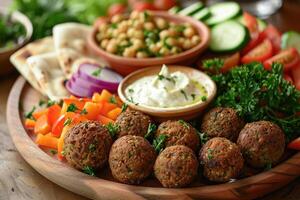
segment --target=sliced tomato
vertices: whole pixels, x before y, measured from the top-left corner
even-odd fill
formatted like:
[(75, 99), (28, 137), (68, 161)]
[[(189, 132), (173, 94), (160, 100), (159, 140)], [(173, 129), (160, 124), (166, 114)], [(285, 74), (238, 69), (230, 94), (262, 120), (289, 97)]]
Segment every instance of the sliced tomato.
[(294, 82), (293, 79), (291, 75), (292, 74), (285, 73), (283, 76), (285, 80), (292, 84), (293, 86)]
[(115, 15), (124, 13), (125, 12), (127, 8), (125, 4), (120, 3), (117, 3), (113, 4), (109, 7), (108, 12), (108, 16), (111, 17)]
[(133, 6), (133, 10), (139, 11), (152, 10), (156, 10), (156, 8), (153, 3), (147, 2), (136, 2)]
[(261, 32), (261, 37), (269, 39), (272, 43), (274, 49), (274, 53), (276, 53), (280, 51), (281, 47), (281, 33), (277, 28), (270, 24), (269, 24), (263, 32)]
[(224, 73), (228, 72), (230, 70), (234, 67), (238, 65), (240, 61), (240, 53), (238, 52), (234, 54), (226, 58), (225, 58), (223, 67), (221, 68), (221, 72)]
[(108, 18), (107, 20), (107, 17), (105, 17), (101, 16), (103, 17), (98, 17), (95, 21), (93, 25), (94, 27), (98, 27), (102, 24), (106, 22), (107, 22)]
[(295, 67), (291, 69), (291, 73), (294, 83), (295, 87), (300, 91), (300, 61)]
[(246, 26), (252, 35), (253, 34), (258, 34), (259, 32), (258, 24), (256, 18), (257, 17), (255, 17), (249, 13), (248, 12), (244, 12), (243, 15), (244, 21)]
[(176, 0), (154, 0), (154, 5), (157, 9), (162, 10), (168, 10), (176, 5)]
[(61, 111), (61, 107), (59, 105), (55, 104), (48, 108), (48, 122), (50, 125), (52, 127), (54, 123), (55, 123), (60, 116)]
[(253, 49), (262, 42), (263, 42), (264, 39), (266, 39), (264, 35), (260, 34), (252, 34), (251, 36), (251, 40), (249, 42), (244, 48), (245, 49), (243, 49), (241, 54), (244, 55), (246, 54)]
[(293, 48), (288, 48), (290, 49), (284, 50), (282, 51), (264, 62), (264, 65), (265, 69), (270, 70), (273, 63), (279, 63), (283, 64), (285, 72), (290, 70), (297, 65), (300, 61), (300, 57), (298, 52), (297, 49)]
[(297, 138), (289, 143), (287, 147), (291, 149), (298, 150), (300, 150), (300, 137)]
[(265, 39), (265, 40), (253, 49), (246, 54), (246, 55), (242, 57), (241, 61), (244, 65), (246, 63), (257, 62), (262, 62), (271, 57), (273, 52), (273, 47), (271, 41), (267, 39)]

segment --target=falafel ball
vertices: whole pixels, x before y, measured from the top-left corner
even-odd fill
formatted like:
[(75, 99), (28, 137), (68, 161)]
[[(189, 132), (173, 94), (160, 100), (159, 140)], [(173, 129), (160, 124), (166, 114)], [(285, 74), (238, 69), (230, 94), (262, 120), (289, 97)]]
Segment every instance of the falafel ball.
[(197, 175), (198, 169), (199, 164), (197, 158), (192, 149), (182, 145), (172, 146), (168, 147), (161, 152), (157, 158), (154, 167), (154, 172), (156, 177), (164, 187), (172, 188), (176, 188), (183, 187), (191, 183)]
[(138, 184), (150, 175), (153, 169), (156, 157), (156, 153), (154, 149), (150, 143), (142, 137), (140, 136), (127, 135), (120, 138), (115, 141), (110, 151), (109, 158), (109, 163), (112, 174), (114, 178), (121, 182), (129, 184)]
[(120, 114), (116, 120), (115, 124), (119, 126), (119, 130), (118, 135), (119, 138), (126, 135), (133, 135), (140, 136), (144, 137), (147, 133), (149, 124), (152, 122), (151, 118), (147, 115), (143, 114), (142, 112), (130, 109), (127, 109), (126, 111)]
[(202, 148), (199, 153), (199, 162), (203, 165), (204, 175), (208, 180), (215, 182), (226, 182), (233, 178), (236, 178), (240, 173), (244, 165), (244, 160), (241, 153), (239, 148), (236, 144), (225, 138), (217, 137), (211, 139), (207, 142), (205, 144)]
[(212, 109), (207, 113), (206, 113), (203, 119), (201, 126), (201, 131), (207, 134), (208, 138), (219, 137), (224, 137), (234, 142), (237, 140), (239, 133), (244, 126), (245, 125), (244, 121), (240, 118), (235, 110), (231, 108), (217, 107)]
[(277, 163), (283, 154), (285, 149), (285, 137), (284, 133), (281, 128), (277, 125), (271, 122), (267, 121), (258, 121), (256, 122), (248, 123), (242, 130), (238, 138), (237, 143), (239, 146), (247, 163), (253, 167), (257, 168), (264, 167)]
[(196, 152), (200, 144), (199, 137), (194, 127), (193, 127), (188, 123), (182, 120), (170, 120), (162, 123), (159, 126), (156, 133), (156, 138), (160, 135), (166, 135), (167, 139), (165, 143), (166, 147), (172, 146), (175, 145), (184, 145), (190, 148), (194, 151)]
[(77, 169), (82, 170), (86, 167), (90, 167), (94, 169), (102, 168), (107, 162), (110, 149), (113, 141), (107, 129), (102, 125), (98, 122), (94, 121), (85, 121), (87, 122), (82, 122), (69, 129), (66, 133), (64, 140), (64, 149), (65, 157), (68, 163)]

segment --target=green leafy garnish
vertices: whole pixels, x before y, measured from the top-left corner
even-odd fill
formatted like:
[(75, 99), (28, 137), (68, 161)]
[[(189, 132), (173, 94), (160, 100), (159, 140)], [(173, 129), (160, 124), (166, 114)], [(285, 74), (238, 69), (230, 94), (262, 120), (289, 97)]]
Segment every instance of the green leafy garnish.
[(188, 123), (181, 119), (177, 121), (186, 128), (189, 129), (190, 127)]
[(83, 172), (91, 176), (95, 176), (95, 169), (94, 168), (89, 166), (85, 166), (83, 169)]
[(57, 154), (57, 150), (53, 149), (51, 149), (50, 152), (52, 155), (56, 155)]
[(207, 99), (207, 96), (202, 96), (201, 99), (204, 103)]
[(180, 91), (184, 96), (187, 101), (188, 99), (186, 92), (184, 90), (180, 90)]
[(51, 107), (52, 105), (56, 104), (56, 102), (51, 100), (48, 100), (47, 105), (47, 107)]
[(94, 152), (96, 149), (96, 145), (93, 143), (92, 142), (89, 146), (89, 150), (90, 152)]
[(36, 108), (34, 105), (33, 107), (30, 111), (25, 114), (25, 118), (35, 120), (32, 114), (33, 114), (36, 109)]
[(98, 77), (101, 73), (102, 69), (100, 68), (99, 68), (94, 71), (92, 73), (93, 76)]
[(108, 128), (109, 133), (113, 139), (114, 138), (115, 138), (117, 134), (118, 133), (120, 128), (117, 124), (114, 124), (110, 122), (106, 125), (107, 130)]
[(78, 109), (75, 104), (72, 103), (68, 106), (67, 111), (68, 112), (74, 112), (78, 110)]
[(214, 59), (209, 59), (205, 60), (202, 62), (203, 66), (204, 69), (215, 73), (219, 73), (221, 68), (222, 68), (224, 64), (224, 60), (219, 58), (212, 58)]
[(128, 106), (128, 104), (124, 103), (123, 102), (122, 106), (121, 110), (122, 108), (122, 112), (125, 112), (127, 110)]
[(208, 148), (207, 151), (207, 157), (209, 160), (213, 159), (213, 154), (212, 156), (213, 150), (213, 149)]
[(218, 93), (214, 104), (217, 106), (230, 107), (235, 109), (238, 113), (246, 122), (250, 122), (262, 120), (269, 120), (279, 125), (285, 133), (288, 141), (299, 136), (300, 134), (300, 118), (297, 114), (300, 110), (300, 92), (283, 78), (283, 68), (281, 64), (272, 64), (272, 71), (267, 71), (261, 63), (253, 63), (234, 68), (226, 74), (220, 74), (212, 77), (217, 84), (218, 88)]
[(46, 101), (45, 100), (41, 100), (40, 99), (39, 104), (40, 107), (46, 104)]
[(202, 133), (197, 131), (200, 138), (200, 141), (203, 146), (209, 139), (206, 133)]
[(155, 124), (151, 123), (148, 125), (148, 129), (146, 135), (143, 137), (146, 139), (150, 139), (154, 136), (153, 135), (155, 132), (157, 128)]
[(128, 91), (131, 93), (135, 92), (134, 91), (131, 87)]
[(192, 99), (195, 100), (196, 96), (195, 94), (191, 94)]
[(71, 124), (72, 123), (72, 119), (71, 118), (67, 118), (69, 119), (66, 119), (63, 125), (63, 126), (67, 126)]
[(158, 137), (153, 140), (153, 146), (156, 152), (159, 153), (164, 149), (166, 140), (167, 140), (167, 135), (163, 134), (159, 135)]
[(87, 110), (84, 108), (80, 113), (80, 114), (84, 115), (88, 114)]
[(117, 104), (117, 101), (115, 96), (113, 95), (112, 95), (109, 100), (109, 102), (113, 104)]

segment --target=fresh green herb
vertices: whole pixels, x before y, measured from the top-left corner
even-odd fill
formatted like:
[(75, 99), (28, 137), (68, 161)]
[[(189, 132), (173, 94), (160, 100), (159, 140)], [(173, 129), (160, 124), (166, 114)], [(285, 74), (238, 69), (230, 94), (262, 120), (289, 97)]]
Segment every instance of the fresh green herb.
[(300, 135), (300, 118), (297, 114), (300, 110), (300, 91), (283, 79), (283, 68), (281, 64), (272, 64), (272, 71), (267, 71), (261, 63), (252, 63), (234, 68), (226, 74), (221, 74), (213, 76), (213, 80), (217, 83), (218, 89), (217, 97), (214, 104), (217, 106), (230, 107), (235, 109), (241, 117), (243, 117), (246, 122), (251, 122), (261, 120), (269, 120), (279, 125), (285, 133), (288, 141)]
[(209, 139), (206, 133), (202, 133), (197, 131), (200, 138), (200, 141), (203, 146)]
[(74, 112), (78, 110), (78, 109), (75, 104), (72, 103), (68, 106), (67, 111), (68, 112)]
[(32, 114), (33, 114), (36, 109), (36, 108), (34, 105), (33, 107), (30, 111), (25, 114), (25, 118), (35, 120)]
[(204, 103), (207, 99), (207, 96), (202, 96), (201, 99)]
[(67, 121), (66, 119), (63, 125), (63, 126), (67, 126), (71, 124), (72, 123), (72, 119), (70, 118), (67, 119)]
[(91, 176), (95, 176), (95, 169), (94, 168), (89, 166), (85, 166), (83, 169), (83, 172)]
[(109, 100), (109, 102), (113, 104), (117, 104), (117, 101), (114, 95), (112, 95)]
[(184, 96), (187, 101), (188, 99), (187, 95), (185, 91), (181, 89), (180, 91)]
[(135, 92), (134, 91), (131, 87), (128, 91), (131, 93)]
[(207, 151), (207, 156), (208, 160), (214, 159), (213, 158), (213, 154), (212, 156), (213, 150), (213, 149), (208, 148)]
[(167, 140), (167, 135), (163, 134), (159, 135), (158, 137), (153, 140), (153, 146), (156, 152), (159, 153), (164, 149), (166, 140)]
[(122, 106), (121, 110), (122, 108), (122, 112), (125, 112), (127, 110), (128, 106), (128, 104), (124, 103), (123, 102)]
[(146, 139), (150, 139), (154, 136), (153, 135), (155, 132), (157, 128), (155, 124), (150, 123), (148, 126), (147, 134), (143, 137)]
[(52, 155), (56, 155), (57, 154), (57, 150), (53, 149), (51, 149), (50, 152)]
[(97, 77), (101, 74), (102, 70), (103, 69), (99, 68), (94, 71), (92, 73), (93, 76)]
[(179, 32), (179, 33), (184, 31), (186, 27), (183, 25), (176, 25), (175, 28), (176, 31)]
[(133, 43), (129, 41), (127, 44), (123, 45), (118, 45), (117, 48), (117, 54), (119, 55), (123, 55), (124, 50), (129, 47), (132, 46)]
[(144, 11), (143, 14), (145, 21), (148, 21), (149, 17), (150, 17), (148, 12), (146, 11)]
[(195, 100), (196, 96), (195, 94), (191, 94), (192, 99)]
[(163, 39), (163, 46), (167, 48), (167, 49), (171, 49), (173, 47), (167, 43), (167, 41), (168, 37), (167, 37)]
[(96, 145), (93, 143), (92, 142), (89, 146), (89, 150), (90, 152), (94, 152), (96, 149)]
[(39, 104), (40, 107), (46, 104), (46, 101), (45, 100), (41, 100), (40, 99)]
[(272, 162), (271, 164), (270, 162), (266, 164), (264, 168), (264, 171), (268, 171), (268, 170), (272, 169)]
[(126, 99), (131, 103), (136, 104), (134, 105), (138, 105), (138, 103), (136, 103), (133, 101), (133, 97), (132, 96), (129, 98)]
[(106, 125), (107, 130), (108, 128), (109, 133), (113, 139), (114, 138), (115, 138), (117, 134), (118, 133), (120, 128), (117, 124), (114, 124), (110, 122)]
[(185, 121), (181, 119), (177, 121), (186, 128), (189, 129), (190, 128), (189, 124)]
[(51, 107), (52, 105), (56, 104), (56, 102), (51, 100), (48, 100), (47, 105), (47, 107)]
[(88, 114), (87, 110), (84, 108), (80, 113), (80, 114), (84, 115)]
[(202, 62), (203, 66), (204, 69), (214, 73), (219, 73), (221, 68), (222, 68), (224, 64), (224, 60), (219, 58), (215, 58), (213, 59), (209, 59), (205, 60)]
[(163, 80), (165, 77), (163, 75), (159, 74), (158, 75), (158, 80)]
[(111, 26), (111, 28), (116, 29), (118, 28), (118, 25), (116, 23), (112, 23)]

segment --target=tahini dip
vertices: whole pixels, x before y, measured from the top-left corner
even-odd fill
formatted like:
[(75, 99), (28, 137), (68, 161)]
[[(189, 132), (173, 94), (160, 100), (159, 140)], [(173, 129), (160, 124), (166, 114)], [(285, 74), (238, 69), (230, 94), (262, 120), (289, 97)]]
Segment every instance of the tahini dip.
[(155, 107), (166, 108), (183, 107), (194, 104), (200, 102), (206, 101), (208, 93), (205, 87), (201, 83), (184, 73), (179, 71), (174, 72), (170, 73), (167, 66), (163, 65), (159, 74), (150, 76), (146, 76), (137, 80), (130, 85), (125, 89), (125, 95), (128, 101), (140, 105)]

